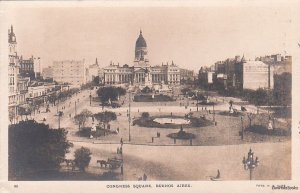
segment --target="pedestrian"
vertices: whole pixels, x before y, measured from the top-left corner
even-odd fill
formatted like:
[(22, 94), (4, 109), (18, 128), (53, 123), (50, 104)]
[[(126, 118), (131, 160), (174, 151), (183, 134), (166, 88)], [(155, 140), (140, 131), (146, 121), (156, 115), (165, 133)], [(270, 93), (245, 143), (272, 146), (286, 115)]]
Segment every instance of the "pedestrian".
[(143, 179), (145, 181), (147, 181), (147, 176), (144, 172)]
[(117, 130), (119, 134), (119, 126), (117, 129)]
[(220, 172), (218, 168), (217, 173), (216, 179), (218, 179), (222, 176), (220, 176)]
[(122, 137), (120, 141), (121, 147), (123, 144), (123, 142)]

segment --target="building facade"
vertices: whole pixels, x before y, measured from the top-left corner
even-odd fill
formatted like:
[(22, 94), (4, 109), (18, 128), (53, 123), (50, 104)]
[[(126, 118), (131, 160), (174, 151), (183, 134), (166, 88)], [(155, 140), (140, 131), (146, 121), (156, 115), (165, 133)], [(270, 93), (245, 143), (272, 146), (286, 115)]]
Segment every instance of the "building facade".
[(8, 70), (8, 95), (9, 99), (8, 102), (9, 102), (8, 106), (10, 115), (10, 120), (13, 116), (15, 119), (17, 115), (18, 117), (18, 111), (19, 107), (26, 103), (26, 98), (28, 85), (30, 81), (30, 77), (22, 77), (20, 73), (20, 59), (17, 53), (17, 45), (16, 36), (13, 30), (13, 26), (11, 26), (11, 28), (8, 32), (9, 59)]
[(255, 90), (260, 88), (269, 89), (273, 89), (274, 85), (274, 67), (261, 61), (247, 60), (243, 57), (237, 56), (234, 58), (229, 58), (223, 61), (219, 61), (215, 63), (214, 83), (217, 88), (226, 89), (224, 90), (236, 89), (240, 90), (244, 89), (248, 89)]
[(84, 60), (80, 60), (76, 61), (74, 60), (54, 61), (53, 63), (53, 67), (52, 65), (53, 71), (53, 80), (58, 82), (59, 83), (68, 83), (75, 87), (78, 87), (83, 84), (86, 83), (85, 72), (85, 60), (83, 59)]
[(99, 71), (100, 69), (97, 58), (96, 59), (95, 64), (89, 65), (86, 69), (86, 82), (90, 82), (94, 80), (97, 77), (99, 77)]
[(164, 64), (160, 65), (150, 65), (149, 61), (148, 56), (147, 44), (142, 34), (141, 30), (135, 45), (134, 63), (133, 67), (126, 64), (122, 65), (112, 63), (108, 66), (103, 69), (104, 73), (104, 84), (124, 84), (139, 85), (152, 86), (155, 84), (163, 84), (176, 85), (180, 84), (180, 68), (172, 62), (169, 66), (168, 62), (165, 66)]
[(46, 79), (44, 80), (49, 79), (53, 79), (53, 67), (52, 66), (48, 66), (50, 67), (43, 68), (42, 75), (43, 79)]
[(23, 56), (21, 56), (19, 60), (20, 68), (20, 75), (23, 77), (30, 77), (31, 80), (34, 80), (35, 78), (34, 64), (34, 60), (33, 55), (31, 58), (27, 59), (23, 59)]
[(56, 86), (54, 83), (34, 83), (36, 84), (29, 85), (28, 88), (28, 95), (27, 100), (29, 101), (33, 101), (39, 99), (43, 99), (45, 102), (48, 94), (54, 91), (54, 90)]
[(243, 64), (243, 89), (250, 89), (255, 90), (259, 88), (269, 89), (273, 89), (274, 87), (274, 70), (272, 66), (264, 63), (260, 61), (248, 61), (244, 63)]

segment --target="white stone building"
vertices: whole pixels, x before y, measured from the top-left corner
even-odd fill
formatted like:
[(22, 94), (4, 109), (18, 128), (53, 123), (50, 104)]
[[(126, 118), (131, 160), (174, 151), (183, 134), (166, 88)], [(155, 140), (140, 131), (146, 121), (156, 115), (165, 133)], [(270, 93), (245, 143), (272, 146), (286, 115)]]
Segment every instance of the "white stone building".
[(180, 71), (179, 67), (172, 62), (169, 66), (168, 62), (166, 65), (150, 65), (149, 61), (148, 56), (147, 44), (142, 34), (142, 31), (140, 31), (140, 34), (136, 42), (135, 49), (135, 54), (134, 65), (130, 66), (126, 64), (122, 66), (118, 64), (116, 65), (112, 63), (108, 66), (104, 68), (104, 84), (122, 84), (141, 85), (150, 86), (156, 84), (163, 84), (176, 85), (180, 84)]
[(261, 61), (246, 61), (243, 65), (243, 89), (250, 89), (255, 90), (259, 88), (272, 89), (273, 89), (274, 85), (274, 79), (273, 77), (274, 73), (274, 69), (272, 66), (265, 63)]
[(53, 63), (53, 67), (52, 65), (53, 71), (53, 80), (58, 82), (59, 83), (68, 83), (75, 87), (79, 87), (81, 85), (86, 83), (85, 70), (85, 60), (83, 59), (84, 60), (80, 60), (76, 61), (74, 60), (54, 61)]

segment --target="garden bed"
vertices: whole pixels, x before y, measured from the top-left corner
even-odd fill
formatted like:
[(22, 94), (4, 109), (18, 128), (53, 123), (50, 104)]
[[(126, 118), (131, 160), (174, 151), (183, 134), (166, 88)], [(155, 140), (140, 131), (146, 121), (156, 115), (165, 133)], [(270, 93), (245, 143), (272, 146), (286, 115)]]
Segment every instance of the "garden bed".
[[(155, 116), (146, 118), (145, 117), (141, 117), (133, 121), (133, 125), (137, 125), (143, 127), (147, 127), (154, 128), (152, 127), (159, 128), (169, 128), (176, 129), (181, 127), (182, 126), (186, 128), (195, 127), (203, 127), (211, 125), (213, 125), (213, 122), (208, 120), (204, 118), (191, 117), (175, 116)], [(178, 118), (182, 119), (186, 119), (190, 120), (188, 124), (175, 124), (173, 123), (161, 124), (153, 120), (157, 118), (170, 118), (174, 119)]]
[(277, 136), (290, 136), (291, 134), (289, 130), (278, 128), (274, 128), (269, 130), (269, 129), (264, 126), (260, 125), (253, 125), (249, 127), (244, 130), (247, 131), (260, 134), (264, 135)]
[(90, 138), (91, 134), (94, 137), (99, 137), (113, 134), (117, 134), (116, 131), (107, 129), (98, 129), (95, 131), (91, 131), (91, 127), (83, 127), (85, 128), (81, 128), (79, 132), (78, 130), (76, 133), (77, 136)]

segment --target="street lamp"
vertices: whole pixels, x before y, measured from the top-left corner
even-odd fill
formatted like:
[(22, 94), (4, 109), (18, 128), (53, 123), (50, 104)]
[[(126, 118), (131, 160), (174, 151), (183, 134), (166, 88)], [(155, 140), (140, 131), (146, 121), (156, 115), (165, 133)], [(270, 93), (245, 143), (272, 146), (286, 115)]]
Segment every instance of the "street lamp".
[(129, 143), (131, 140), (131, 135), (130, 131), (131, 123), (131, 117), (130, 113), (131, 107), (131, 93), (129, 90), (129, 103), (128, 116), (129, 130)]
[[(241, 140), (244, 140), (244, 127), (243, 122), (243, 118), (241, 115), (241, 130), (240, 137), (241, 135)], [(251, 126), (251, 125), (250, 124), (250, 126)], [(251, 150), (251, 149), (250, 148), (250, 150)]]
[(89, 94), (90, 102), (90, 107), (91, 105), (91, 101), (92, 97), (91, 92), (90, 90), (90, 96)]
[(75, 102), (75, 116), (77, 114), (76, 103), (76, 99)]
[(199, 104), (198, 95), (198, 89), (196, 92), (197, 105), (197, 113), (198, 111), (198, 102)]
[(242, 162), (244, 166), (245, 171), (246, 170), (249, 170), (250, 174), (250, 180), (252, 180), (253, 171), (259, 164), (258, 158), (257, 156), (254, 161), (254, 157), (254, 151), (253, 153), (250, 147), (250, 151), (249, 149), (247, 160), (244, 155)]
[(58, 113), (58, 129), (60, 129), (60, 119), (63, 114), (62, 110), (61, 112), (60, 110)]

